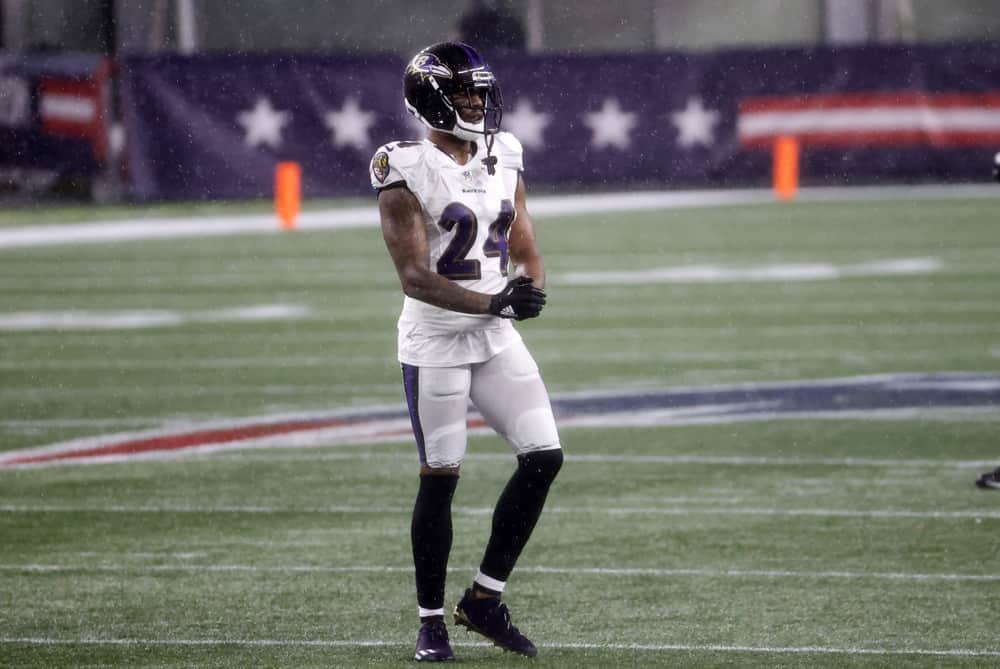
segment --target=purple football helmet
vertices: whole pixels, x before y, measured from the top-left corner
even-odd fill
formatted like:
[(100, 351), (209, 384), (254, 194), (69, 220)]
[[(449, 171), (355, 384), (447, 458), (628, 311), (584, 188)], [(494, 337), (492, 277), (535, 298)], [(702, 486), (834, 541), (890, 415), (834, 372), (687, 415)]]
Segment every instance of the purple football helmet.
[[(404, 98), (406, 109), (429, 128), (446, 132), (468, 141), (474, 141), (480, 137), (491, 135), (499, 131), (502, 109), (500, 90), (493, 72), (476, 49), (463, 43), (443, 42), (423, 48), (408, 64), (404, 77)], [(474, 124), (463, 119), (451, 97), (458, 93), (477, 92), (484, 103), (483, 118)]]

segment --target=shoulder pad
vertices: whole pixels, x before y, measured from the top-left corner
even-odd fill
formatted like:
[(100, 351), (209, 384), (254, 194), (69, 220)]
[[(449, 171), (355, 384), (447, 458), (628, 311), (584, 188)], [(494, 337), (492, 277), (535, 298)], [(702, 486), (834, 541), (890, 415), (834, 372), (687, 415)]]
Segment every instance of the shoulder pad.
[(523, 170), (523, 148), (520, 142), (511, 132), (502, 131), (495, 134), (494, 146), (493, 150), (499, 157), (501, 163), (505, 167), (517, 170)]
[(374, 189), (379, 190), (391, 184), (409, 181), (411, 169), (421, 161), (426, 150), (426, 143), (417, 141), (394, 141), (383, 145), (376, 150), (370, 165), (370, 172), (371, 184)]

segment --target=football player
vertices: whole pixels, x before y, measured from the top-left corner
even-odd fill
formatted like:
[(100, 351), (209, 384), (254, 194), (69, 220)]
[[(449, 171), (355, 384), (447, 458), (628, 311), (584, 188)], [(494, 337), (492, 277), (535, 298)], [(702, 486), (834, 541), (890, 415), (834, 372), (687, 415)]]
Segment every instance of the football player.
[(470, 399), (488, 424), (509, 443), (517, 458), (516, 468), (495, 506), (491, 533), (477, 574), (454, 610), (454, 622), (487, 637), (497, 646), (527, 656), (536, 656), (537, 649), (512, 623), (502, 596), (509, 576), (536, 523), (564, 458), (549, 399), (537, 366), (511, 321), (538, 317), (546, 301), (544, 268), (526, 206), (521, 144), (510, 133), (500, 131), (501, 93), (493, 72), (476, 49), (463, 43), (437, 43), (422, 50), (409, 62), (404, 75), (404, 105), (427, 129), (426, 140), (389, 142), (378, 149), (371, 162), (370, 180), (377, 193), (383, 235), (405, 295), (398, 323), (398, 356), (420, 463), (419, 485), (412, 518), (411, 535), (420, 626), (414, 658), (423, 662), (454, 659), (444, 620), (445, 577), (452, 538), (451, 506), (467, 444), (466, 413)]

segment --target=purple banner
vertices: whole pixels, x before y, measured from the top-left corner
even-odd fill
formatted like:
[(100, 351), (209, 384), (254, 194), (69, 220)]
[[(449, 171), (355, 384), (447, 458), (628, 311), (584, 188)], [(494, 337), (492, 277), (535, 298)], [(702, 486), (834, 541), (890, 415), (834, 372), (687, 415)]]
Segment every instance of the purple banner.
[(378, 137), (395, 137), (405, 128), (400, 98), (402, 63), (395, 57), (340, 57), (261, 55), (191, 57), (132, 57), (125, 60), (122, 73), (123, 113), (130, 173), (135, 193), (139, 198), (200, 199), (252, 198), (272, 195), (276, 161), (289, 160), (301, 162), (303, 195), (309, 197), (363, 192), (367, 185), (367, 166)]
[[(510, 56), (490, 59), (505, 94), (504, 126), (523, 142), (528, 184), (556, 188), (741, 186), (770, 184), (772, 142), (783, 134), (800, 138), (803, 183), (821, 184), (964, 181), (988, 181), (991, 157), (1000, 147), (1000, 45), (982, 44), (947, 47), (866, 47), (843, 49), (730, 51), (701, 54), (663, 53), (634, 55)], [(402, 111), (401, 82), (404, 60), (395, 56), (235, 55), (187, 57), (131, 57), (123, 63), (122, 84), (129, 162), (134, 192), (141, 198), (187, 199), (265, 197), (272, 194), (275, 164), (282, 159), (301, 162), (304, 197), (369, 193), (367, 170), (372, 151), (386, 141), (419, 137), (420, 131)]]

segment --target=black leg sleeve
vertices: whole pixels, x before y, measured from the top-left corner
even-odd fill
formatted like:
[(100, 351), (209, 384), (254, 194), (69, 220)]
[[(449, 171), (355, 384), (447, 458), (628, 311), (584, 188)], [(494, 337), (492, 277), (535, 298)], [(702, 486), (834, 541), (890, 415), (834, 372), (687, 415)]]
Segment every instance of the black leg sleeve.
[(481, 573), (501, 581), (506, 581), (529, 538), (541, 513), (551, 484), (560, 470), (563, 460), (563, 454), (561, 448), (525, 454), (518, 457), (518, 466), (497, 502), (493, 517), (491, 536), (480, 567)]
[(411, 539), (415, 570), (418, 606), (429, 609), (443, 609), (447, 566), (452, 540), (451, 504), (459, 477), (455, 475), (422, 475), (411, 524)]

